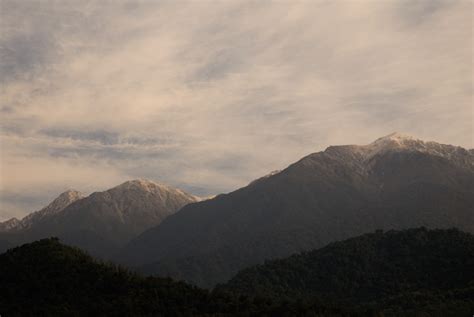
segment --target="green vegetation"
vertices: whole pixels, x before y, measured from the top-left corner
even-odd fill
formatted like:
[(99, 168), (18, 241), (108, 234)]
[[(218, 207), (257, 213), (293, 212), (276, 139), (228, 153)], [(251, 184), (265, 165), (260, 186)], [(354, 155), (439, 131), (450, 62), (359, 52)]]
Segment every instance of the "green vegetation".
[[(144, 277), (117, 266), (97, 261), (79, 249), (61, 244), (57, 238), (41, 240), (12, 249), (0, 256), (0, 315), (5, 316), (189, 316), (193, 315), (210, 316), (238, 315), (245, 316), (290, 316), (297, 312), (302, 311), (300, 307), (288, 302), (281, 303), (260, 297), (234, 296), (224, 292), (214, 293), (184, 283), (162, 278)], [(321, 313), (325, 315), (346, 316), (345, 310), (327, 305), (320, 305), (311, 309), (312, 313)]]
[(0, 283), (1, 287), (0, 304), (0, 313), (5, 316), (16, 315), (99, 315), (104, 313), (130, 315), (131, 313), (146, 314), (155, 311), (159, 311), (164, 313), (173, 312), (192, 313), (194, 309), (199, 309), (199, 303), (208, 296), (206, 292), (182, 283), (174, 282), (168, 279), (161, 279), (143, 278), (122, 268), (109, 264), (99, 263), (79, 249), (60, 244), (57, 238), (42, 240), (13, 249), (0, 256)]
[(246, 294), (252, 296), (264, 296), (280, 300), (313, 299), (317, 298), (321, 301), (339, 299), (340, 305), (371, 308), (389, 315), (393, 313), (418, 314), (422, 312), (430, 315), (449, 316), (471, 316), (474, 311), (474, 236), (455, 229), (447, 230), (429, 230), (421, 228), (401, 231), (378, 232), (331, 244), (321, 249), (296, 255), (280, 260), (269, 261), (264, 264), (243, 270), (226, 284), (216, 287), (220, 291), (227, 290), (235, 294)]
[(6, 316), (269, 316), (471, 316), (474, 311), (474, 236), (457, 230), (427, 230), (423, 228), (401, 231), (378, 232), (331, 244), (327, 247), (243, 270), (229, 282), (210, 291), (166, 278), (146, 277), (112, 264), (97, 261), (79, 249), (63, 245), (55, 238), (41, 240), (12, 249), (0, 256), (0, 315)]

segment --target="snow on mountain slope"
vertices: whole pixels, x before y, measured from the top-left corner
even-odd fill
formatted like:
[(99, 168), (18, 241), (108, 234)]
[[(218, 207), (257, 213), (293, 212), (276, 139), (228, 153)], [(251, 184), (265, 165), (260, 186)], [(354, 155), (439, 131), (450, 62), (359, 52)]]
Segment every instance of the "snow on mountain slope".
[(38, 211), (32, 213), (24, 217), (21, 221), (21, 227), (24, 229), (28, 228), (35, 224), (38, 221), (42, 219), (56, 214), (60, 212), (74, 202), (85, 197), (82, 193), (74, 190), (69, 190), (62, 193), (46, 207)]
[(54, 236), (61, 238), (63, 242), (83, 248), (95, 255), (106, 256), (125, 243), (148, 228), (158, 225), (167, 217), (173, 214), (189, 203), (198, 202), (198, 198), (181, 190), (167, 185), (146, 180), (141, 179), (129, 181), (102, 192), (95, 192), (86, 197), (76, 191), (69, 191), (62, 194), (49, 205), (43, 209), (27, 216), (11, 230), (3, 230), (4, 237), (12, 246), (42, 238)]
[(12, 218), (8, 220), (0, 223), (0, 232), (3, 232), (13, 230), (13, 229), (18, 227), (21, 223), (17, 218)]
[[(411, 136), (396, 132), (380, 138), (368, 145), (362, 146), (361, 147), (365, 153), (365, 159), (369, 159), (376, 155), (389, 151), (417, 151), (443, 157), (449, 159), (458, 159), (461, 157), (470, 158), (472, 160), (473, 152), (462, 148), (463, 147), (442, 144), (434, 142), (426, 142), (415, 138)], [(472, 161), (470, 166), (472, 167)]]
[(56, 214), (62, 211), (68, 206), (74, 202), (85, 197), (82, 193), (74, 190), (69, 190), (62, 193), (48, 205), (41, 210), (30, 213), (20, 220), (13, 218), (1, 223), (0, 224), (0, 231), (7, 231), (27, 229), (29, 228), (42, 219)]

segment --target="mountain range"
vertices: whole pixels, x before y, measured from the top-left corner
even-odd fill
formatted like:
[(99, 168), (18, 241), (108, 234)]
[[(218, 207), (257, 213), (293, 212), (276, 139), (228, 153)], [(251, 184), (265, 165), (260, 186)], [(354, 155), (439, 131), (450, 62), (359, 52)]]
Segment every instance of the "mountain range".
[(213, 199), (187, 205), (161, 223), (133, 239), (121, 253), (120, 260), (124, 263), (138, 267), (146, 273), (168, 276), (189, 281), (203, 287), (212, 287), (217, 283), (225, 282), (241, 269), (271, 259), (284, 257), (294, 253), (321, 247), (329, 243), (379, 229), (400, 229), (424, 226), (431, 228), (445, 228), (456, 227), (474, 233), (474, 151), (455, 146), (423, 141), (396, 133), (379, 139), (368, 145), (331, 146), (324, 151), (308, 155), (285, 169), (257, 180), (245, 187), (228, 194), (219, 195)]
[(96, 192), (86, 197), (79, 192), (71, 190), (63, 193), (50, 204), (41, 210), (30, 214), (20, 220), (12, 220), (2, 223), (3, 232), (0, 236), (1, 240), (7, 241), (7, 245), (17, 245), (22, 243), (52, 236), (61, 237), (66, 243), (81, 247), (98, 256), (107, 257), (130, 240), (147, 229), (159, 224), (168, 216), (174, 213), (186, 204), (197, 201), (200, 199), (173, 187), (145, 180), (132, 180), (103, 192)]
[(455, 227), (467, 232), (474, 232), (474, 151), (455, 146), (423, 141), (394, 132), (367, 145), (353, 145), (331, 146), (323, 151), (311, 154), (280, 171), (276, 171), (253, 181), (249, 185), (227, 194), (223, 194), (204, 200), (169, 186), (145, 180), (129, 181), (106, 191), (94, 193), (86, 197), (75, 191), (65, 192), (45, 208), (20, 220), (12, 219), (0, 224), (0, 250), (28, 242), (53, 236), (60, 237), (64, 243), (81, 247), (95, 256), (111, 259), (149, 274), (174, 277), (207, 288), (226, 282), (239, 271), (247, 267), (300, 252), (322, 247), (330, 243), (377, 230), (404, 229), (423, 226), (430, 228), (448, 228)]

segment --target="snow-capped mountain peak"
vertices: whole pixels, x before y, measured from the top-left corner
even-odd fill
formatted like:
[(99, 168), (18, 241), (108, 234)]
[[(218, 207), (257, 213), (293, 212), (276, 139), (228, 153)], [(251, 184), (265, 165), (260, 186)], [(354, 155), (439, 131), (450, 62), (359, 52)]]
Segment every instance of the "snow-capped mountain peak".
[(155, 191), (159, 189), (167, 189), (171, 188), (167, 185), (155, 182), (150, 180), (144, 179), (137, 179), (133, 180), (130, 180), (123, 183), (113, 188), (113, 189), (120, 190), (126, 190), (134, 188), (138, 188), (143, 190), (146, 191), (151, 192)]
[(445, 158), (456, 164), (461, 165), (469, 169), (474, 169), (474, 151), (469, 151), (461, 147), (433, 142), (429, 141), (427, 142), (402, 133), (395, 132), (386, 136), (382, 137), (367, 145), (359, 147), (365, 160), (371, 159), (372, 157), (389, 152), (409, 151), (416, 152), (420, 152)]
[(195, 201), (201, 200), (201, 198), (197, 196), (192, 195), (181, 190), (182, 189), (172, 187), (166, 184), (153, 181), (146, 179), (133, 179), (125, 182), (107, 191), (111, 193), (129, 192), (135, 190), (139, 191), (153, 194), (164, 193), (175, 193), (180, 195), (185, 196)]
[(83, 194), (75, 190), (67, 190), (61, 194), (48, 205), (42, 209), (38, 211), (33, 212), (27, 215), (20, 220), (13, 218), (1, 223), (0, 224), (0, 231), (8, 231), (24, 229), (30, 228), (33, 224), (37, 222), (46, 217), (57, 214), (74, 202), (81, 199), (85, 197)]
[(395, 132), (380, 138), (369, 144), (364, 146), (365, 154), (366, 158), (370, 158), (378, 154), (388, 151), (392, 150), (411, 149), (416, 149), (421, 148), (424, 142), (411, 136), (401, 133)]
[(371, 144), (379, 144), (391, 142), (391, 143), (404, 144), (408, 142), (415, 141), (420, 141), (409, 135), (397, 132), (395, 132), (377, 139)]
[(21, 228), (29, 228), (32, 224), (45, 217), (59, 213), (72, 203), (85, 197), (83, 194), (78, 191), (74, 190), (68, 190), (62, 193), (47, 206), (40, 210), (32, 213), (24, 217), (21, 221)]
[(3, 222), (0, 222), (0, 232), (12, 230), (19, 226), (20, 222), (21, 221), (16, 218), (12, 218)]

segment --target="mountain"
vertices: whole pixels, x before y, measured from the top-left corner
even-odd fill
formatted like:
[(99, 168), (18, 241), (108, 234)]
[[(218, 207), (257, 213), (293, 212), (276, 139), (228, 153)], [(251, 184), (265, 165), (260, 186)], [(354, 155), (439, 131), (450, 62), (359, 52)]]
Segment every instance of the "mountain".
[(0, 222), (0, 232), (2, 232), (14, 230), (20, 226), (21, 225), (21, 221), (16, 218), (12, 218), (3, 222)]
[[(97, 261), (79, 249), (61, 244), (57, 238), (51, 238), (38, 241), (12, 249), (0, 256), (0, 314), (7, 316), (294, 316), (300, 307), (296, 302), (290, 307), (289, 302), (280, 303), (271, 299), (255, 299), (243, 296), (234, 296), (224, 293), (215, 294), (184, 283), (166, 279), (142, 276), (117, 266)], [(348, 316), (347, 309), (334, 307), (319, 303), (311, 307), (309, 316), (313, 316), (317, 313), (326, 316)]]
[(0, 238), (14, 240), (16, 245), (30, 241), (53, 236), (61, 237), (66, 243), (82, 247), (94, 254), (100, 256), (107, 256), (134, 237), (147, 229), (159, 224), (167, 217), (186, 205), (199, 199), (178, 189), (145, 180), (132, 180), (103, 192), (96, 192), (87, 197), (82, 198), (77, 192), (67, 192), (62, 194), (47, 207), (22, 219), (22, 228), (3, 234)]
[(226, 281), (243, 268), (274, 258), (284, 257), (294, 253), (321, 247), (330, 242), (341, 240), (379, 229), (401, 229), (424, 226), (431, 228), (445, 228), (456, 227), (468, 232), (474, 232), (474, 151), (455, 146), (423, 141), (396, 133), (379, 139), (368, 145), (331, 146), (324, 151), (309, 155), (285, 169), (262, 178), (239, 190), (187, 206), (168, 218), (160, 225), (145, 232), (135, 239), (122, 251), (120, 260), (130, 265), (140, 267), (144, 272), (175, 277), (189, 281), (201, 286), (209, 287)]
[(83, 194), (77, 191), (73, 190), (69, 190), (61, 194), (48, 205), (44, 208), (38, 211), (29, 214), (20, 220), (13, 218), (4, 222), (0, 223), (0, 231), (10, 231), (17, 230), (26, 229), (30, 228), (43, 219), (56, 214), (62, 211), (68, 206), (74, 202), (85, 197)]
[(426, 316), (469, 316), (474, 310), (474, 236), (455, 229), (445, 230), (429, 230), (422, 228), (400, 231), (378, 232), (364, 235), (344, 241), (332, 243), (323, 248), (278, 260), (269, 261), (264, 264), (245, 269), (240, 272), (227, 283), (217, 288), (248, 296), (264, 296), (274, 298), (301, 298), (338, 299), (342, 305), (374, 305), (377, 311), (395, 313), (424, 312)]
[(57, 214), (73, 203), (85, 197), (82, 193), (74, 190), (69, 190), (59, 195), (56, 199), (55, 199), (46, 207), (36, 212), (30, 214), (25, 217), (21, 220), (21, 227), (25, 229), (30, 228), (43, 219)]

